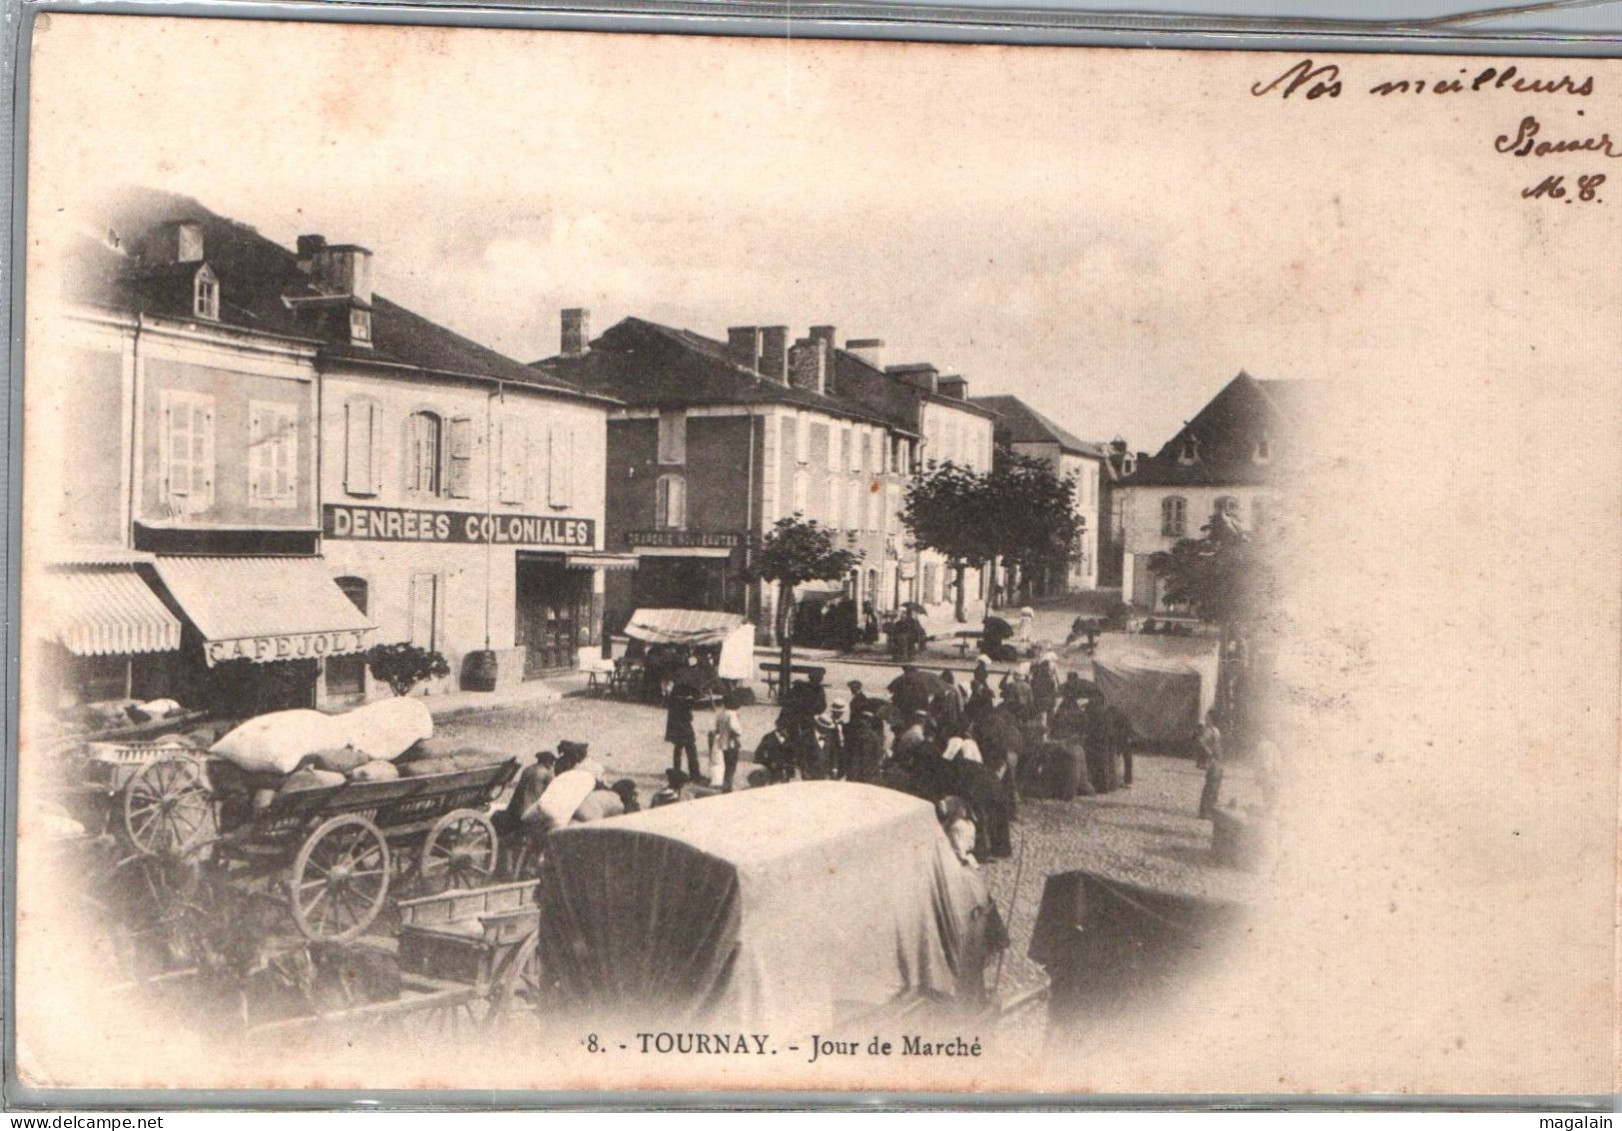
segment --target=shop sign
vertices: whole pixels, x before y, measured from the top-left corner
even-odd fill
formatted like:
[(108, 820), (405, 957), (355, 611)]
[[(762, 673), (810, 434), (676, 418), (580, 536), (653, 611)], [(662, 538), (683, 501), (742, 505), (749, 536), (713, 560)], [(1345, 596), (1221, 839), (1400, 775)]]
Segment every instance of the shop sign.
[(327, 656), (354, 653), (366, 649), (366, 635), (371, 629), (365, 629), (283, 634), (226, 640), (210, 640), (205, 643), (205, 656), (210, 666), (232, 660), (243, 659), (263, 663), (304, 659), (317, 659)]
[(743, 539), (741, 534), (670, 530), (653, 531), (633, 531), (627, 535), (628, 544), (634, 547), (720, 548), (734, 548), (740, 545)]
[(328, 539), (397, 542), (432, 542), (462, 544), (499, 544), (588, 548), (595, 546), (595, 522), (591, 519), (505, 514), (484, 515), (475, 513), (328, 504), (323, 507), (323, 536)]

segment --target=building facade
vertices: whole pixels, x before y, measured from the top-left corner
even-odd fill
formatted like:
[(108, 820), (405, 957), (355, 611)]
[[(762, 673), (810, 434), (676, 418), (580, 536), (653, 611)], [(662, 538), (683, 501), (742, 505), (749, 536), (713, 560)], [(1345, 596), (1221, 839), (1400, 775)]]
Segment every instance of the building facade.
[(1014, 453), (1046, 462), (1057, 477), (1072, 479), (1078, 533), (1069, 553), (1029, 580), (1032, 593), (1038, 597), (1097, 588), (1100, 583), (1100, 535), (1104, 525), (1104, 488), (1112, 472), (1104, 445), (1083, 441), (1015, 396), (1000, 395), (974, 398), (976, 404), (998, 413), (995, 430), (996, 441)]
[[(599, 637), (604, 571), (633, 563), (602, 554), (603, 464), (608, 400), (538, 374), (372, 293), (372, 252), (307, 235), (293, 252), (184, 198), (139, 190), (112, 206), (88, 236), (76, 236), (63, 304), (31, 358), (30, 394), (43, 418), (70, 421), (117, 441), (111, 448), (64, 444), (61, 460), (40, 459), (59, 512), (30, 533), (31, 544), (47, 548), (35, 577), (56, 611), (39, 634), (67, 650), (103, 649), (54, 665), (67, 675), (59, 695), (166, 697), (238, 714), (284, 706), (338, 705), (389, 692), (371, 681), (361, 654), (374, 643), (412, 642), (441, 652), (452, 674), (423, 688), (428, 694), (460, 686), (471, 655), (493, 651), (503, 682), (571, 666)], [(177, 645), (124, 655), (121, 677), (103, 640), (134, 615), (140, 642)], [(166, 624), (130, 581), (138, 581), (171, 622)]]
[(1302, 454), (1296, 448), (1301, 436), (1300, 392), (1306, 383), (1294, 381), (1260, 381), (1242, 372), (1230, 382), (1156, 454), (1139, 453), (1117, 486), (1124, 536), (1123, 599), (1145, 610), (1166, 611), (1163, 582), (1148, 568), (1153, 554), (1169, 550), (1182, 538), (1198, 539), (1214, 514), (1222, 513), (1249, 531), (1266, 531), (1277, 518), (1281, 495), (1281, 472)]
[(893, 608), (894, 530), (884, 501), (899, 498), (903, 446), (909, 470), (915, 435), (900, 435), (875, 413), (831, 395), (829, 377), (835, 357), (830, 327), (791, 342), (786, 327), (733, 327), (726, 342), (635, 318), (625, 319), (592, 341), (585, 310), (568, 310), (563, 315), (562, 353), (535, 366), (626, 403), (611, 414), (607, 440), (606, 549), (635, 558), (636, 570), (609, 577), (605, 599), (607, 624), (616, 629), (638, 608), (688, 608), (738, 612), (765, 630), (775, 623), (774, 590), (746, 579), (751, 542), (780, 518), (798, 514), (835, 531), (840, 544), (863, 555), (850, 577), (800, 588), (801, 609), (840, 598), (883, 612)]

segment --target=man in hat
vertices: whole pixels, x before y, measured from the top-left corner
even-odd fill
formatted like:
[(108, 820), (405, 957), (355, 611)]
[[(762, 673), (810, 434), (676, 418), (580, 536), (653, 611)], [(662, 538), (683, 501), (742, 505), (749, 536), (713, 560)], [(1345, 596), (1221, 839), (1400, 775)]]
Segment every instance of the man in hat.
[(930, 707), (931, 714), (935, 724), (936, 733), (944, 739), (959, 735), (963, 732), (963, 701), (958, 692), (952, 671), (948, 669), (940, 673), (940, 685), (936, 691)]
[(1005, 676), (1001, 684), (1002, 704), (1003, 708), (1009, 710), (1017, 721), (1022, 725), (1030, 719), (1034, 710), (1034, 695), (1029, 681), (1031, 666), (1028, 662), (1021, 662)]
[(879, 780), (884, 757), (884, 741), (881, 722), (874, 715), (862, 715), (852, 719), (845, 731), (844, 746), (844, 775), (847, 780), (860, 783), (875, 783)]
[(796, 768), (793, 740), (786, 714), (779, 712), (772, 731), (765, 735), (757, 747), (754, 758), (755, 762), (766, 770), (772, 781), (781, 782), (792, 780)]
[(687, 761), (686, 769), (689, 778), (696, 779), (702, 774), (697, 752), (693, 713), (694, 706), (697, 700), (697, 692), (689, 681), (677, 681), (670, 689), (667, 699), (667, 715), (665, 741), (673, 746), (673, 767), (681, 770), (684, 753)]
[(810, 728), (813, 719), (826, 712), (828, 705), (827, 691), (823, 683), (823, 674), (821, 670), (813, 669), (806, 680), (796, 681), (784, 694), (782, 700), (782, 711), (788, 718), (790, 730), (796, 732)]
[(849, 693), (849, 706), (850, 714), (853, 720), (865, 716), (876, 716), (877, 708), (880, 701), (865, 695), (862, 681), (853, 679), (848, 682), (847, 686)]
[(904, 718), (909, 718), (917, 711), (929, 711), (939, 685), (915, 665), (905, 664), (901, 673), (888, 687), (892, 702)]
[[(826, 717), (830, 723), (826, 729), (829, 741), (828, 752), (829, 776), (838, 779), (847, 778), (849, 773), (848, 756), (851, 736), (848, 699), (838, 695), (830, 702)], [(819, 717), (819, 729), (822, 722)]]

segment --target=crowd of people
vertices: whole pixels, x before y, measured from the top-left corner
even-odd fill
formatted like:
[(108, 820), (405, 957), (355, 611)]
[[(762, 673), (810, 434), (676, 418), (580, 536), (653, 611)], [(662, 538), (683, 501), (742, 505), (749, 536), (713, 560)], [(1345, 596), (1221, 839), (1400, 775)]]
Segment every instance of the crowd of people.
[[(648, 798), (652, 808), (732, 791), (799, 780), (841, 780), (895, 788), (931, 801), (960, 858), (968, 865), (1011, 856), (1011, 827), (1023, 797), (1070, 798), (1132, 787), (1131, 722), (1075, 670), (1062, 675), (1054, 652), (994, 675), (985, 655), (966, 680), (950, 669), (932, 673), (911, 662), (876, 696), (855, 679), (842, 690), (829, 689), (819, 668), (785, 689), (771, 729), (751, 745), (746, 737), (737, 692), (724, 692), (701, 741), (694, 710), (710, 701), (703, 681), (675, 673), (666, 696), (665, 737), (673, 756), (664, 787)], [(512, 799), (497, 821), (503, 835), (538, 844), (554, 828), (637, 811), (641, 806), (636, 785), (590, 758), (585, 744), (564, 741), (556, 753), (542, 752), (520, 774)], [(1206, 778), (1199, 816), (1211, 816), (1222, 782), (1222, 737), (1213, 714), (1195, 736)], [(739, 767), (751, 762), (740, 782)]]

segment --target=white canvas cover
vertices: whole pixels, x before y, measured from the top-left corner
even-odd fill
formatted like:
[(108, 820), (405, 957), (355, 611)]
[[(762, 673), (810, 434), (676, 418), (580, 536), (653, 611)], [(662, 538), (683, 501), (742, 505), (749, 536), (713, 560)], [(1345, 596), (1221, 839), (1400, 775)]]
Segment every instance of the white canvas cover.
[(1133, 650), (1113, 649), (1094, 658), (1094, 679), (1103, 698), (1128, 716), (1134, 741), (1164, 743), (1183, 742), (1191, 739), (1215, 697), (1215, 657), (1209, 649), (1188, 649), (1186, 655), (1164, 655), (1142, 647)]

